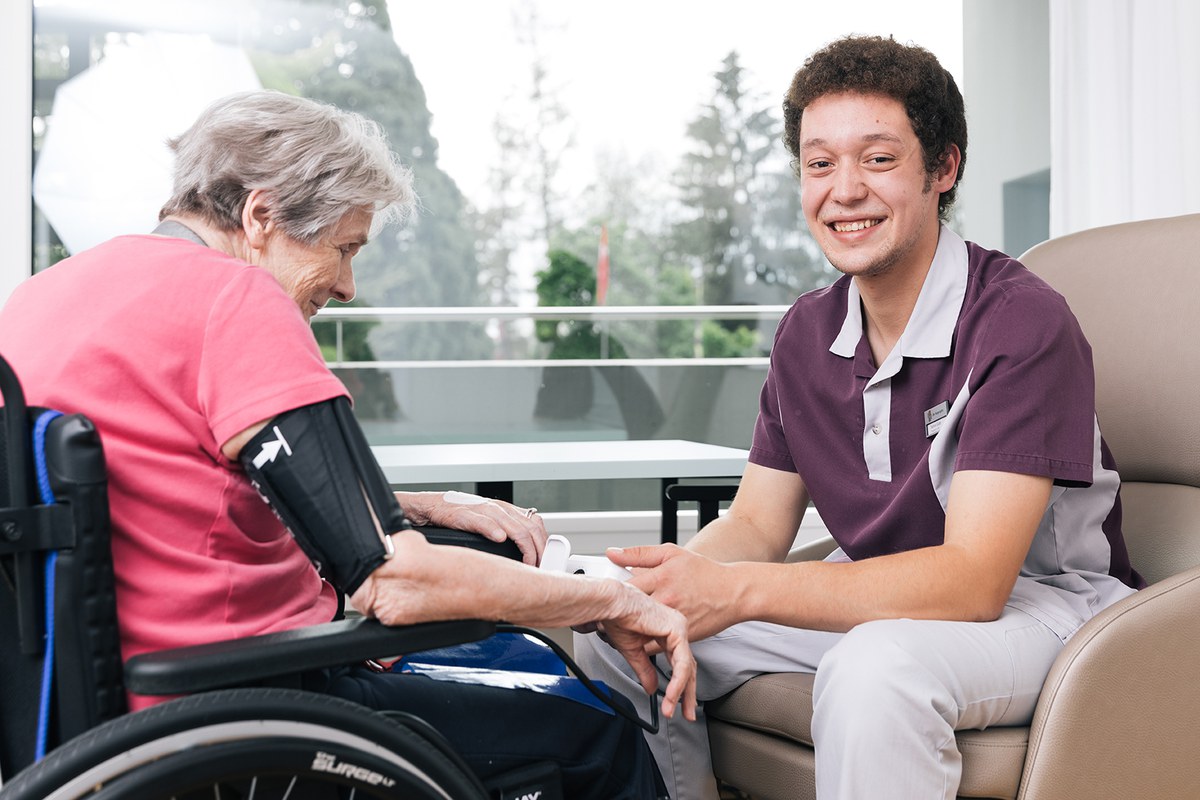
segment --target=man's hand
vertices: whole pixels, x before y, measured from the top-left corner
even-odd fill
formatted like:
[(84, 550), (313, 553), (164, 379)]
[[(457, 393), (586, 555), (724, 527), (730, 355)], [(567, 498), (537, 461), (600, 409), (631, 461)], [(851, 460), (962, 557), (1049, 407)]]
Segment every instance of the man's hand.
[(671, 663), (672, 671), (661, 706), (663, 716), (670, 718), (681, 703), (685, 719), (696, 720), (696, 696), (695, 689), (696, 665), (688, 644), (686, 619), (680, 613), (653, 600), (629, 584), (614, 582), (620, 594), (612, 612), (596, 622), (597, 627), (607, 642), (628, 661), (646, 692), (653, 696), (658, 686), (658, 674), (651, 659), (652, 655), (661, 652), (666, 654)]
[(634, 576), (629, 582), (654, 599), (682, 613), (687, 620), (689, 642), (706, 638), (740, 621), (737, 615), (738, 604), (730, 567), (672, 544), (626, 548), (611, 548), (606, 552), (609, 559), (619, 565), (634, 568)]
[(492, 541), (499, 542), (511, 539), (521, 551), (524, 563), (534, 566), (539, 564), (548, 536), (543, 521), (534, 509), (523, 509), (506, 502), (464, 493), (463, 492), (397, 492), (396, 497), (407, 517), (417, 526), (429, 525), (477, 533)]

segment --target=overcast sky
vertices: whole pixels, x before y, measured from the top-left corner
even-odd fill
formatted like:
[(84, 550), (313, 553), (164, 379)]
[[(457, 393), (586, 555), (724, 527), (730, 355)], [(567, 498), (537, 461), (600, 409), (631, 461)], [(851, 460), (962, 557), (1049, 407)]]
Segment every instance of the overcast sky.
[(516, 42), (512, 10), (532, 3), (548, 29), (542, 38), (551, 80), (574, 120), (577, 151), (588, 156), (600, 149), (627, 153), (632, 160), (652, 153), (673, 164), (682, 151), (686, 124), (713, 92), (713, 75), (728, 52), (736, 48), (753, 86), (771, 106), (779, 103), (792, 75), (807, 55), (829, 41), (851, 33), (884, 34), (931, 49), (962, 85), (962, 0), (858, 0), (854, 3), (762, 0), (718, 4), (681, 0), (609, 0), (605, 3), (566, 3), (553, 0), (388, 0), (392, 26), (401, 49), (411, 58), (433, 115), (433, 133), (440, 143), (440, 164), (470, 197), (477, 192), (495, 155), (490, 126), (497, 112), (528, 86), (530, 55)]

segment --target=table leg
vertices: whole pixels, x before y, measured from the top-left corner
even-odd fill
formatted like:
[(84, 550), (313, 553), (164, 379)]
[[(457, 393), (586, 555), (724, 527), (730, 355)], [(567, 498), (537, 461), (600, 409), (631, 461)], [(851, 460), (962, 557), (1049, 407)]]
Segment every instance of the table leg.
[(678, 502), (669, 498), (666, 491), (667, 487), (677, 482), (677, 478), (662, 478), (661, 483), (661, 502), (662, 506), (660, 542), (676, 544), (678, 540)]
[(476, 493), (484, 497), (500, 500), (511, 503), (513, 502), (513, 482), (509, 481), (484, 481), (476, 483)]

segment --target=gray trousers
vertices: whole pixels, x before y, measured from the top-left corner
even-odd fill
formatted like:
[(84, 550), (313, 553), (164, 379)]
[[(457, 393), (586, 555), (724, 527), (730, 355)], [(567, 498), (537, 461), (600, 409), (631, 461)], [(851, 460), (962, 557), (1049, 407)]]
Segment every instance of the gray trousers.
[[(1063, 638), (1037, 619), (1010, 605), (997, 621), (985, 623), (897, 620), (864, 623), (842, 635), (758, 622), (743, 623), (692, 645), (698, 664), (697, 692), (699, 701), (721, 697), (757, 674), (775, 672), (815, 672), (813, 731), (815, 745), (817, 796), (823, 800), (955, 798), (961, 774), (961, 757), (955, 745), (954, 730), (1028, 724), (1051, 664), (1063, 647)], [(692, 724), (679, 716), (661, 723), (659, 734), (647, 740), (674, 800), (717, 800), (704, 715)], [(633, 700), (645, 718), (648, 699), (622, 658), (595, 635), (575, 635), (575, 658), (590, 676), (603, 680)]]

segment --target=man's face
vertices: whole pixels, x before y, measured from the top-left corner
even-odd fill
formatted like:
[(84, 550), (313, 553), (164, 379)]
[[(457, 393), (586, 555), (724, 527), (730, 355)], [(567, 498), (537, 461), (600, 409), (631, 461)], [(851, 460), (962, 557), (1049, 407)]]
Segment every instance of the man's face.
[(802, 206), (809, 229), (831, 263), (842, 273), (867, 279), (902, 269), (925, 269), (934, 257), (939, 229), (938, 196), (952, 185), (957, 169), (957, 157), (948, 158), (937, 176), (926, 173), (922, 149), (901, 102), (887, 96), (843, 93), (822, 96), (804, 108), (800, 131), (800, 165)]
[(305, 244), (289, 237), (278, 227), (274, 227), (258, 257), (258, 264), (269, 271), (296, 302), (307, 319), (311, 319), (332, 298), (346, 303), (356, 295), (351, 261), (367, 240), (373, 215), (366, 210), (352, 210), (331, 231), (324, 234), (313, 244)]

